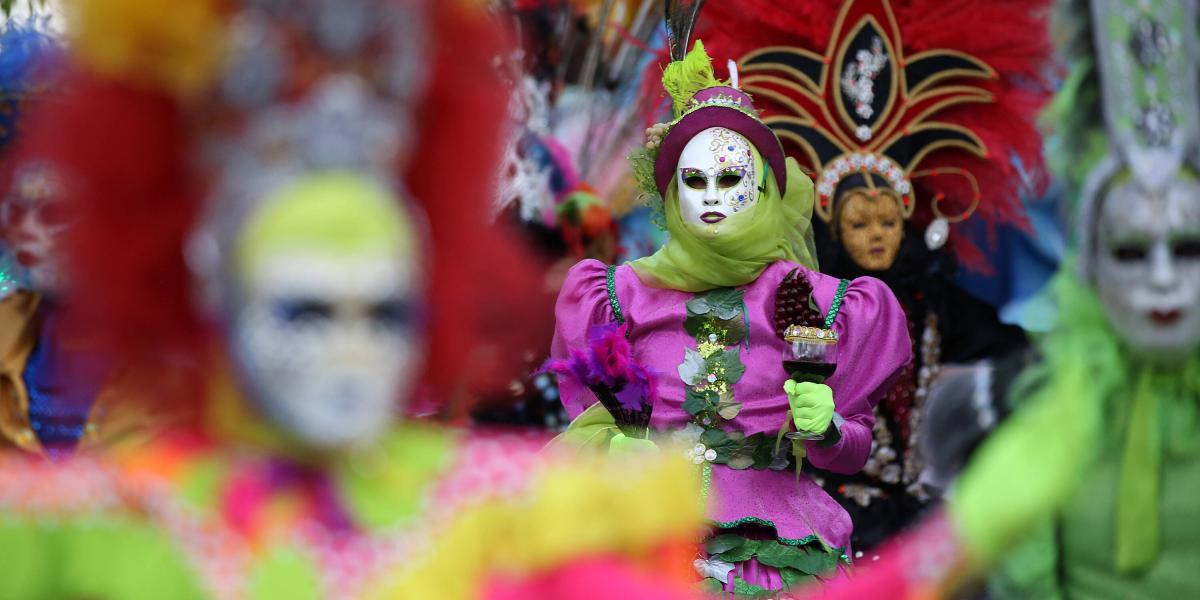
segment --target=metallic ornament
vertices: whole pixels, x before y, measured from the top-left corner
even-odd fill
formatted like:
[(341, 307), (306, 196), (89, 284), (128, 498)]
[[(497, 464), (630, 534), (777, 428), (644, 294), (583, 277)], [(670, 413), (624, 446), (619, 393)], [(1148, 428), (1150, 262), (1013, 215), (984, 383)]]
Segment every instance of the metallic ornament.
[(1169, 106), (1161, 103), (1153, 103), (1141, 108), (1135, 119), (1137, 130), (1148, 146), (1165, 147), (1170, 143), (1176, 124), (1173, 112)]
[[(952, 49), (938, 48), (907, 54), (889, 0), (847, 0), (843, 5), (823, 54), (799, 47), (769, 46), (752, 51), (740, 60), (743, 87), (749, 94), (781, 99), (782, 110), (764, 120), (782, 137), (799, 145), (811, 162), (817, 194), (813, 213), (828, 224), (834, 222), (837, 183), (850, 174), (865, 172), (883, 177), (901, 197), (904, 218), (910, 217), (917, 205), (912, 184), (929, 149), (950, 148), (984, 158), (989, 154), (978, 136), (939, 120), (946, 109), (971, 103), (993, 102), (983, 82), (996, 77), (996, 70), (977, 58)], [(974, 213), (974, 200), (971, 209), (950, 219), (957, 223)], [(955, 174), (975, 184), (973, 174), (961, 168)]]
[(936, 250), (944, 246), (948, 240), (949, 234), (949, 224), (946, 218), (939, 217), (934, 219), (925, 230), (925, 240), (927, 247), (931, 250)]
[(859, 48), (855, 54), (855, 60), (846, 64), (841, 82), (844, 93), (854, 101), (855, 114), (862, 119), (870, 119), (875, 113), (873, 105), (875, 98), (875, 80), (888, 64), (889, 58), (884, 51), (882, 39), (876, 36), (871, 39), (870, 48)]
[(1163, 26), (1159, 23), (1143, 16), (1134, 26), (1134, 33), (1130, 43), (1130, 48), (1140, 64), (1145, 68), (1152, 68), (1165, 60), (1172, 50), (1171, 40)]
[(1080, 248), (1077, 269), (1083, 279), (1097, 284), (1096, 265), (1104, 246), (1098, 238), (1102, 206), (1116, 179), (1128, 176), (1148, 201), (1165, 196), (1181, 180), (1181, 170), (1200, 167), (1196, 149), (1200, 141), (1200, 105), (1195, 66), (1200, 47), (1196, 29), (1197, 3), (1163, 0), (1090, 0), (1097, 64), (1109, 151), (1090, 171), (1082, 191), (1077, 234)]
[(1195, 59), (1200, 50), (1196, 33), (1196, 3), (1161, 0), (1090, 0), (1094, 39), (1105, 123), (1113, 153), (1143, 188), (1156, 193), (1166, 188), (1177, 171), (1194, 151), (1190, 147), (1200, 135), (1200, 114), (1198, 110)]

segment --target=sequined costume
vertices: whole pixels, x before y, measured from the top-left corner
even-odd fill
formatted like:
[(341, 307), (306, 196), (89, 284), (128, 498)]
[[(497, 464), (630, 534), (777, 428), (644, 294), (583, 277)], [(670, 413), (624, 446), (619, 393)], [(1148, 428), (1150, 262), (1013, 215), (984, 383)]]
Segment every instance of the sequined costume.
[[(887, 274), (877, 274), (896, 294), (904, 311), (913, 345), (913, 359), (876, 407), (876, 419), (873, 431), (875, 450), (862, 472), (848, 476), (825, 472), (815, 473), (827, 491), (839, 498), (851, 515), (855, 525), (854, 546), (866, 552), (909, 526), (923, 513), (935, 505), (942, 491), (928, 481), (920, 437), (924, 404), (943, 364), (963, 363), (1007, 355), (1026, 346), (1025, 333), (1018, 327), (1001, 323), (994, 308), (958, 287), (939, 273), (925, 274), (904, 273), (906, 268), (923, 269), (926, 265), (902, 255)], [(833, 275), (863, 274), (862, 269), (852, 268), (843, 270), (827, 267)], [(839, 262), (823, 261), (823, 266)]]
[(1019, 407), (979, 448), (959, 477), (945, 512), (884, 552), (883, 558), (831, 597), (917, 598), (951, 597), (968, 582), (990, 573), (989, 598), (1169, 598), (1195, 595), (1200, 585), (1195, 569), (1200, 541), (1191, 508), (1200, 483), (1197, 410), (1200, 319), (1195, 311), (1200, 285), (1196, 248), (1200, 248), (1196, 148), (1200, 133), (1195, 72), (1197, 45), (1195, 3), (1098, 1), (1062, 6), (1079, 35), (1071, 49), (1083, 52), (1054, 106), (1057, 141), (1068, 140), (1057, 159), (1063, 179), (1078, 200), (1075, 256), (1065, 262), (1051, 289), (1058, 311), (1054, 327), (1037, 341), (1042, 359), (1014, 382), (1009, 399)]

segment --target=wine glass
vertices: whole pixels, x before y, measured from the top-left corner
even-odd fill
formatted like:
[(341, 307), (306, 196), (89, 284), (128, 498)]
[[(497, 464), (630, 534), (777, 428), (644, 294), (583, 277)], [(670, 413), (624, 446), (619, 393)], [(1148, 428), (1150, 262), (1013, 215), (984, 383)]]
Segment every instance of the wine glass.
[[(836, 371), (838, 335), (831, 329), (794, 325), (789, 325), (785, 331), (784, 339), (786, 343), (782, 365), (792, 381), (822, 383)], [(801, 440), (823, 440), (825, 435), (793, 431), (785, 434), (788, 439)]]

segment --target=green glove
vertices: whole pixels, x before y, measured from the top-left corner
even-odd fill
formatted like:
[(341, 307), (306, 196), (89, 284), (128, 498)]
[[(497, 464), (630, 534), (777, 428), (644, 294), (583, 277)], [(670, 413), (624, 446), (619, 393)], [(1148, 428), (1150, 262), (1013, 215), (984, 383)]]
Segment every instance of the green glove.
[(832, 389), (824, 384), (788, 380), (784, 384), (784, 390), (788, 397), (790, 409), (797, 431), (815, 435), (824, 434), (832, 422), (835, 408)]
[(628, 453), (632, 454), (657, 451), (658, 447), (655, 443), (647, 439), (633, 438), (620, 433), (616, 433), (610, 441), (609, 450), (613, 453)]

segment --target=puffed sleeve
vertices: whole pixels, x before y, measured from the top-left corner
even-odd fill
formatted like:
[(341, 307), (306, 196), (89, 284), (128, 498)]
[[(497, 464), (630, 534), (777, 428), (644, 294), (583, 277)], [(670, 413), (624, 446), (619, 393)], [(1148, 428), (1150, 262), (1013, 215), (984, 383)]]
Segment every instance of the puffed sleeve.
[(832, 327), (839, 335), (837, 370), (826, 382), (834, 391), (835, 411), (844, 421), (840, 427), (841, 437), (836, 443), (824, 447), (818, 442), (807, 442), (807, 459), (815, 466), (832, 472), (849, 474), (857, 472), (864, 466), (871, 450), (875, 406), (893, 383), (901, 370), (912, 359), (912, 348), (905, 314), (891, 291), (883, 282), (871, 277), (862, 277), (851, 281)]
[[(566, 359), (571, 349), (586, 349), (588, 332), (592, 325), (615, 322), (607, 288), (607, 265), (591, 258), (578, 263), (569, 270), (557, 299), (555, 309), (556, 324), (551, 349), (551, 357), (555, 359)], [(597, 400), (589, 390), (566, 378), (558, 380), (561, 400), (570, 418), (574, 419)]]

